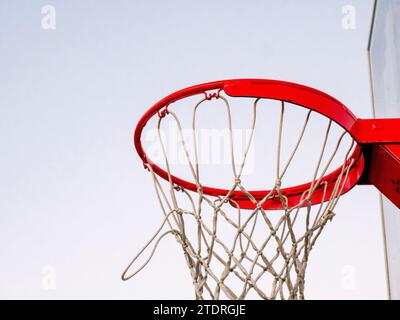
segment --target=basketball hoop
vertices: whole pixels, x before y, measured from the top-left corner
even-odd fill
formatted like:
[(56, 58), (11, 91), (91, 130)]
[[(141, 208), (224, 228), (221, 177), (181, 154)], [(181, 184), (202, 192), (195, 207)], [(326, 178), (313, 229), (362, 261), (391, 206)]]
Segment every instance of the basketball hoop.
[[(384, 193), (399, 207), (400, 197), (392, 180), (400, 176), (400, 140), (399, 119), (357, 119), (341, 102), (322, 92), (302, 85), (274, 80), (240, 79), (213, 82), (190, 87), (169, 95), (150, 108), (139, 121), (134, 136), (135, 147), (145, 167), (150, 173), (164, 218), (156, 233), (126, 268), (122, 276), (123, 280), (129, 279), (142, 270), (152, 257), (161, 239), (172, 233), (181, 246), (194, 283), (196, 299), (244, 299), (252, 295), (265, 299), (304, 299), (305, 273), (310, 252), (326, 224), (334, 217), (334, 210), (341, 196), (358, 184), (373, 184)], [(196, 117), (198, 109), (212, 100), (220, 100), (224, 106), (227, 114), (232, 172), (231, 187), (224, 189), (203, 184), (199, 166), (196, 136)], [(280, 109), (276, 151), (275, 180), (270, 189), (260, 190), (250, 190), (242, 181), (242, 175), (257, 126), (257, 113), (260, 101), (267, 100), (279, 101)], [(159, 136), (164, 165), (152, 161), (142, 145), (142, 131), (153, 117), (158, 117), (156, 129), (160, 132), (161, 123), (169, 119), (176, 123), (190, 174), (190, 178), (180, 178), (172, 172), (163, 139)], [(324, 143), (318, 148), (313, 148), (317, 161), (310, 181), (294, 186), (284, 186), (288, 168), (292, 165), (307, 128), (310, 116), (315, 113), (328, 118), (328, 124), (321, 134)], [(230, 99), (239, 98), (251, 99), (252, 111), (251, 134), (238, 166), (234, 156)], [(286, 162), (281, 160), (282, 139), (286, 106), (288, 104), (304, 108), (306, 114), (303, 125)], [(192, 124), (194, 149), (192, 155), (182, 136), (182, 129), (177, 109), (172, 110), (173, 104), (191, 97), (198, 98), (193, 107)], [(132, 273), (128, 274), (131, 267), (154, 240), (154, 245), (149, 257), (141, 267)], [(333, 124), (341, 129), (331, 152), (326, 151), (330, 142)], [(346, 138), (348, 143), (343, 154), (338, 153)], [(336, 168), (330, 168), (334, 160), (341, 165)], [(225, 228), (230, 236), (225, 236), (221, 229)], [(168, 183), (163, 186), (160, 177)], [(281, 210), (282, 214), (272, 212)]]

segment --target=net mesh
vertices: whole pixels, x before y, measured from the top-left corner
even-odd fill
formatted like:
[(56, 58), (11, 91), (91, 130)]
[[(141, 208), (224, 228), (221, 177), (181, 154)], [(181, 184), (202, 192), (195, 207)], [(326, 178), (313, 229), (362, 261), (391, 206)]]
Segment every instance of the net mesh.
[[(332, 124), (331, 120), (327, 125), (310, 186), (301, 196), (297, 204), (289, 206), (287, 198), (282, 191), (282, 182), (303, 138), (312, 110), (308, 112), (300, 133), (286, 163), (281, 163), (282, 134), (285, 111), (285, 102), (281, 101), (276, 154), (276, 180), (270, 192), (260, 199), (253, 196), (242, 183), (241, 178), (256, 126), (257, 105), (261, 99), (255, 99), (253, 103), (252, 132), (238, 167), (235, 162), (232, 134), (229, 139), (232, 164), (232, 173), (231, 188), (223, 195), (212, 197), (204, 194), (198, 160), (196, 134), (196, 113), (200, 106), (213, 98), (223, 100), (227, 114), (229, 132), (232, 133), (231, 108), (227, 99), (219, 93), (208, 94), (194, 106), (192, 118), (193, 140), (194, 147), (191, 154), (183, 136), (179, 117), (173, 112), (166, 109), (160, 112), (157, 126), (159, 143), (162, 151), (166, 170), (169, 176), (169, 182), (165, 185), (154, 172), (151, 164), (145, 164), (152, 178), (157, 198), (164, 216), (162, 223), (146, 244), (131, 261), (121, 277), (126, 280), (131, 278), (144, 268), (151, 259), (160, 241), (168, 235), (173, 235), (181, 247), (193, 282), (196, 299), (243, 299), (247, 298), (278, 299), (304, 299), (305, 274), (310, 253), (317, 239), (326, 225), (335, 215), (333, 211), (337, 203), (353, 162), (349, 156), (354, 148), (353, 139), (342, 156), (340, 173), (336, 181), (325, 181), (323, 178), (334, 158), (338, 156), (338, 149), (347, 132), (342, 132), (337, 138), (336, 145), (322, 164)], [(179, 141), (185, 153), (187, 163), (198, 192), (188, 191), (173, 183), (171, 177), (171, 168), (160, 130), (160, 124), (167, 117), (175, 121), (179, 132)], [(254, 205), (254, 210), (242, 210), (232, 197), (232, 193), (239, 189)], [(274, 198), (279, 198), (283, 210), (273, 211), (264, 209), (262, 205)], [(137, 269), (130, 274), (130, 270), (137, 260), (146, 250), (150, 250), (149, 258)], [(318, 188), (324, 190), (321, 204), (311, 206), (312, 193)], [(325, 192), (330, 182), (334, 184), (333, 192), (327, 198)]]

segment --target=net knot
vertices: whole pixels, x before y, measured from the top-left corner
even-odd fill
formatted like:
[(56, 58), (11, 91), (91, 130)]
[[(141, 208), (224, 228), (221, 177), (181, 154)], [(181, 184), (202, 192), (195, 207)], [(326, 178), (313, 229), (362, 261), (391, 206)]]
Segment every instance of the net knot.
[(281, 187), (281, 182), (282, 184), (281, 179), (277, 178), (279, 179), (276, 179), (275, 185), (278, 187)]
[(189, 247), (188, 243), (184, 240), (180, 239), (181, 238), (177, 235), (175, 236), (177, 236), (179, 240), (178, 241), (181, 245), (184, 251), (186, 252), (188, 247)]
[(240, 185), (241, 183), (241, 179), (239, 178), (235, 178), (235, 183), (236, 185)]
[(323, 221), (325, 224), (328, 220), (331, 221), (335, 215), (335, 213), (334, 213), (330, 210), (328, 210), (323, 217)]

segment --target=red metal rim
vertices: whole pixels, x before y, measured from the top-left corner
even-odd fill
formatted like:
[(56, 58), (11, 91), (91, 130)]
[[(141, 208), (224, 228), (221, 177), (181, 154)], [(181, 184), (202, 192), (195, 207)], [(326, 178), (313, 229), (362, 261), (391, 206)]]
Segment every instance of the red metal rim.
[[(142, 131), (149, 120), (170, 104), (181, 99), (198, 94), (202, 94), (211, 90), (220, 90), (233, 97), (249, 97), (279, 100), (292, 103), (315, 111), (331, 119), (345, 129), (352, 136), (355, 141), (359, 142), (357, 131), (357, 119), (348, 108), (334, 98), (318, 90), (305, 86), (293, 83), (275, 80), (253, 79), (237, 79), (233, 80), (225, 80), (201, 84), (183, 89), (167, 96), (151, 107), (138, 122), (134, 135), (134, 143), (137, 151), (144, 163), (150, 165), (155, 173), (164, 179), (169, 180), (168, 173), (149, 159), (144, 150), (141, 141)], [(359, 181), (364, 169), (364, 157), (358, 144), (348, 161), (353, 161), (345, 184), (342, 189), (342, 194), (348, 191)], [(334, 184), (341, 172), (341, 167), (323, 177), (323, 181), (329, 182), (327, 190), (323, 190), (322, 184), (312, 193), (311, 204), (318, 204), (329, 198), (333, 192)], [(309, 189), (311, 182), (300, 185), (282, 189), (282, 193), (287, 197), (289, 206), (298, 204), (303, 193)], [(242, 191), (234, 191), (232, 195), (231, 200), (239, 204), (242, 209), (254, 209), (254, 205)], [(171, 179), (174, 184), (182, 188), (193, 191), (197, 191), (197, 186), (193, 183), (172, 175)], [(203, 186), (204, 194), (212, 196), (225, 196), (229, 190)], [(273, 199), (265, 202), (262, 208), (271, 209), (281, 209), (282, 206), (279, 199)], [(262, 199), (270, 190), (249, 191), (257, 200)]]

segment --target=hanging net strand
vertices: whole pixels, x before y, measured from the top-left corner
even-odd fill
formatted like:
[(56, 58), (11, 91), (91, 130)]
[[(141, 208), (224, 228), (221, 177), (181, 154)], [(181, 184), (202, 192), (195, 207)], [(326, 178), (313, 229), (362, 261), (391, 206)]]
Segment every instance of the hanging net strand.
[[(168, 175), (167, 184), (161, 182), (159, 176), (155, 173), (151, 164), (145, 164), (151, 175), (157, 199), (163, 214), (162, 222), (150, 239), (132, 260), (123, 272), (122, 279), (127, 280), (133, 277), (147, 265), (153, 256), (160, 241), (168, 235), (173, 235), (181, 248), (194, 285), (195, 299), (232, 299), (259, 298), (268, 300), (277, 299), (304, 299), (305, 275), (310, 253), (325, 226), (334, 216), (334, 210), (342, 193), (354, 160), (351, 156), (357, 144), (352, 140), (341, 155), (338, 151), (342, 147), (346, 131), (338, 135), (336, 143), (331, 151), (327, 152), (327, 145), (332, 133), (332, 120), (329, 120), (322, 136), (322, 142), (315, 157), (316, 163), (309, 186), (299, 196), (296, 204), (290, 202), (282, 186), (291, 163), (295, 160), (311, 118), (313, 111), (307, 110), (297, 137), (293, 137), (294, 145), (286, 161), (283, 161), (282, 150), (285, 122), (286, 107), (285, 102), (281, 100), (276, 149), (275, 181), (271, 189), (261, 197), (255, 195), (245, 187), (241, 179), (254, 137), (256, 127), (258, 105), (263, 99), (258, 98), (253, 101), (250, 131), (240, 162), (236, 163), (232, 124), (232, 110), (227, 98), (219, 92), (207, 94), (195, 104), (192, 116), (192, 150), (185, 140), (181, 123), (177, 114), (170, 109), (160, 115), (157, 124), (158, 140), (165, 168)], [(226, 115), (230, 158), (232, 171), (232, 180), (230, 188), (223, 194), (215, 197), (204, 194), (201, 176), (197, 134), (197, 112), (205, 104), (214, 99), (222, 102)], [(173, 182), (173, 175), (161, 132), (161, 125), (167, 119), (174, 121), (178, 130), (178, 138), (193, 181), (197, 188), (197, 192), (186, 190)], [(334, 160), (342, 156), (340, 170), (335, 180), (324, 179)], [(255, 206), (250, 210), (243, 210), (233, 195), (237, 191)], [(280, 212), (268, 210), (264, 205), (275, 199), (279, 200), (281, 208)], [(317, 189), (321, 190), (322, 198), (318, 205), (312, 205), (312, 197)], [(137, 261), (146, 251), (150, 252), (142, 265), (131, 271)]]

